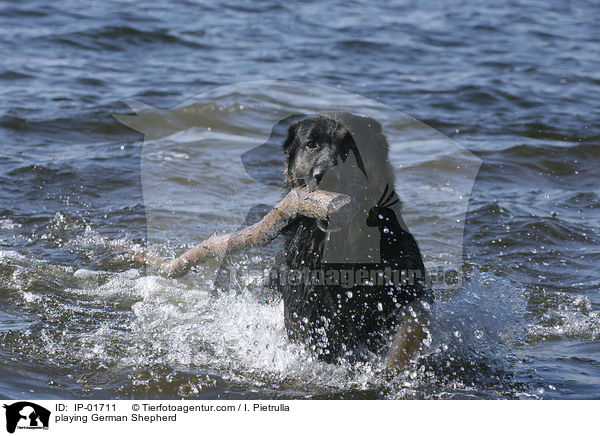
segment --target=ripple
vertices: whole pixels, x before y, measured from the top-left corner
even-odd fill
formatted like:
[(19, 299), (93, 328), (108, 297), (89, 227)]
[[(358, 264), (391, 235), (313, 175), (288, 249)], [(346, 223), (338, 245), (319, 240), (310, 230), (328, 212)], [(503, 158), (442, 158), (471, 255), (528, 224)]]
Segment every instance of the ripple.
[(105, 26), (97, 28), (90, 28), (83, 31), (72, 32), (65, 34), (59, 34), (52, 37), (57, 43), (79, 48), (91, 50), (97, 49), (108, 50), (124, 50), (130, 48), (150, 46), (157, 44), (176, 44), (193, 48), (204, 48), (206, 45), (197, 41), (197, 38), (202, 36), (202, 32), (197, 32), (193, 34), (194, 38), (191, 38), (189, 33), (183, 37), (169, 29), (152, 28), (144, 29), (130, 26)]
[[(552, 300), (558, 302), (558, 306), (550, 307), (541, 316), (537, 323), (528, 326), (528, 340), (532, 343), (551, 341), (557, 341), (563, 339), (578, 339), (595, 342), (600, 341), (600, 312), (593, 311), (593, 307), (590, 301), (587, 297), (580, 295), (572, 295), (561, 293), (556, 293)], [(549, 300), (547, 294), (544, 299), (546, 305)]]

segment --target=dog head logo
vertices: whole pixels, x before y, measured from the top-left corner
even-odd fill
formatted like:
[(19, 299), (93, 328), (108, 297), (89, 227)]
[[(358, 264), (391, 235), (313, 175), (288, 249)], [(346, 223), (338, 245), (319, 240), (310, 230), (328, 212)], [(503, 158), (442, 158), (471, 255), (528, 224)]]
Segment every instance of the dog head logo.
[[(414, 234), (435, 281), (445, 280), (446, 272), (455, 273), (458, 280), (437, 283), (436, 287), (457, 288), (460, 284), (464, 224), (470, 193), (482, 160), (451, 139), (409, 116), (373, 100), (337, 89), (297, 82), (279, 81), (257, 81), (240, 83), (209, 90), (172, 109), (157, 109), (136, 101), (126, 101), (136, 114), (114, 116), (122, 123), (145, 134), (140, 165), (146, 219), (147, 241), (150, 246), (162, 247), (168, 241), (198, 242), (217, 232), (234, 230), (257, 221), (281, 199), (282, 180), (290, 188), (301, 181), (309, 188), (343, 193), (357, 200), (356, 214), (349, 223), (317, 223), (327, 236), (323, 246), (323, 263), (381, 263), (386, 244), (393, 239), (388, 230), (408, 229)], [(217, 281), (225, 258), (220, 255), (202, 267), (202, 278), (208, 281)], [(294, 139), (296, 144), (286, 143), (288, 139)]]
[[(286, 185), (291, 188), (300, 186), (345, 194), (352, 198), (354, 205), (354, 215), (348, 223), (317, 223), (318, 227), (327, 235), (324, 242), (323, 262), (328, 263), (363, 264), (380, 262), (380, 230), (367, 224), (369, 213), (378, 202), (386, 186), (393, 186), (394, 182), (393, 170), (388, 159), (389, 146), (379, 123), (371, 117), (358, 116), (344, 112), (323, 112), (305, 118), (290, 125), (287, 138), (284, 144)], [(396, 215), (401, 218), (399, 201), (387, 206), (394, 206)], [(403, 228), (407, 227), (402, 220)]]
[(49, 425), (49, 420), (51, 412), (43, 407), (31, 402), (23, 402), (12, 403), (11, 405), (4, 405), (6, 417), (6, 428), (9, 433), (14, 433), (17, 428), (32, 429), (47, 429)]

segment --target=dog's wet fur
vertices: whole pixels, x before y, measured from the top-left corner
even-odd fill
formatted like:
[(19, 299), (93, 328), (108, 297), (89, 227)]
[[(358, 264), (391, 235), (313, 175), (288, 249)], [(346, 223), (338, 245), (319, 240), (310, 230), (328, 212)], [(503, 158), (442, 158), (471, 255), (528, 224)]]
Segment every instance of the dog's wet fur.
[[(299, 217), (284, 229), (282, 248), (277, 257), (277, 265), (280, 271), (350, 270), (391, 268), (418, 271), (418, 281), (401, 286), (389, 284), (343, 287), (338, 284), (314, 284), (307, 280), (292, 284), (289, 280), (277, 284), (284, 301), (285, 323), (289, 338), (304, 342), (322, 359), (334, 363), (341, 358), (362, 359), (387, 353), (387, 366), (403, 367), (419, 347), (426, 334), (427, 314), (421, 302), (428, 300), (423, 283), (425, 272), (419, 247), (403, 221), (400, 210), (401, 204), (394, 190), (393, 172), (388, 160), (388, 143), (378, 122), (373, 119), (340, 112), (332, 112), (310, 116), (289, 126), (283, 149), (285, 161), (285, 192), (300, 186), (345, 193), (358, 198), (359, 219), (341, 229), (336, 243), (330, 242), (327, 225), (306, 217)], [(364, 254), (364, 240), (379, 229), (381, 237), (379, 244), (380, 255), (376, 262)], [(325, 252), (327, 242), (336, 254), (329, 260)], [(336, 171), (346, 164), (350, 165), (350, 170)], [(336, 177), (328, 177), (327, 172), (335, 173)]]

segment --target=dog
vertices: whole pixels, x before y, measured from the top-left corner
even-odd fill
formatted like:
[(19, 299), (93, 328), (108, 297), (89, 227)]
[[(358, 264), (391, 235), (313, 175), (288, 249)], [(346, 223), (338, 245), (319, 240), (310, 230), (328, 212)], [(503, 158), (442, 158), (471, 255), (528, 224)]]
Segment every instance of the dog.
[(402, 218), (401, 203), (394, 188), (394, 174), (388, 159), (389, 146), (381, 126), (376, 120), (343, 112), (324, 112), (304, 118), (289, 125), (283, 147), (285, 165), (284, 194), (297, 187), (306, 187), (311, 190), (320, 189), (347, 194), (352, 198), (356, 213), (350, 222), (335, 225), (306, 217), (298, 217), (283, 230), (283, 244), (276, 258), (279, 271), (276, 286), (283, 299), (286, 331), (290, 340), (304, 342), (319, 358), (329, 362), (336, 362), (343, 358), (351, 360), (365, 360), (375, 355), (384, 357), (387, 368), (402, 368), (410, 362), (428, 335), (430, 294), (425, 285), (425, 269), (418, 245)]

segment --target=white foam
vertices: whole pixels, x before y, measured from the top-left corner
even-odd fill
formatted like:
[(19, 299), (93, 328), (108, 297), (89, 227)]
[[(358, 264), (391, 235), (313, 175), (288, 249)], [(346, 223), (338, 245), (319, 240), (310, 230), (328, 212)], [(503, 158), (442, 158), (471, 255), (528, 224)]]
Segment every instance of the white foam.
[(16, 228), (20, 228), (22, 225), (18, 223), (16, 223), (10, 219), (3, 219), (1, 220), (0, 221), (0, 228), (6, 230), (11, 230)]
[(572, 295), (560, 292), (557, 292), (554, 298), (562, 302), (556, 308), (546, 311), (538, 322), (528, 325), (528, 337), (531, 342), (536, 342), (557, 339), (580, 339), (592, 341), (596, 341), (600, 340), (600, 313), (592, 311), (593, 307), (591, 302), (588, 297), (581, 295)]

